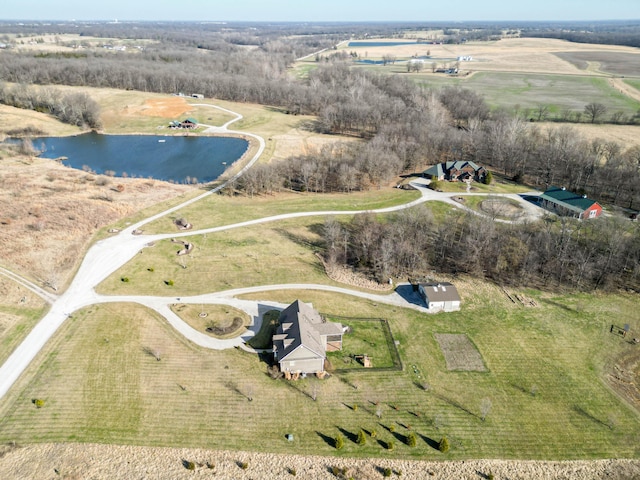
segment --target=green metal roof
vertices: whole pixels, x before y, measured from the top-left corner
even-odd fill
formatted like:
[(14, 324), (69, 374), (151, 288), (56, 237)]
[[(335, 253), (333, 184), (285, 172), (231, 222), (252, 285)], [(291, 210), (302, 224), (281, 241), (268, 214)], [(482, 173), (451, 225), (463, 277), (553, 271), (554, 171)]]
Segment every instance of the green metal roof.
[(438, 164), (432, 166), (423, 172), (423, 174), (428, 175), (430, 175), (439, 178), (439, 177), (444, 175), (444, 172), (442, 166), (444, 164)]
[(541, 199), (555, 203), (563, 207), (576, 212), (581, 213), (587, 210), (592, 206), (597, 203), (593, 200), (589, 199), (585, 196), (581, 196), (564, 188), (556, 187), (551, 187), (540, 196)]

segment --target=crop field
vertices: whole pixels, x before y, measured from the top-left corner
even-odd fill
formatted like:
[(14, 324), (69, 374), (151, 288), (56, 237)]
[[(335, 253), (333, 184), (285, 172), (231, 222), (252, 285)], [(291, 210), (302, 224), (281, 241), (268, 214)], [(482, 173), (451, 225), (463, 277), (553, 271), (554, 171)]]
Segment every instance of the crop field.
[[(565, 111), (582, 112), (586, 103), (595, 102), (606, 104), (609, 115), (619, 111), (632, 116), (640, 109), (640, 97), (617, 85), (618, 78), (605, 79), (612, 76), (640, 76), (638, 50), (629, 47), (572, 43), (556, 39), (506, 38), (495, 42), (470, 42), (458, 45), (444, 45), (424, 43), (392, 46), (393, 39), (358, 43), (357, 47), (343, 46), (347, 51), (357, 53), (362, 61), (378, 62), (387, 54), (397, 58), (396, 62), (385, 65), (362, 65), (358, 66), (373, 71), (406, 76), (430, 88), (440, 88), (447, 85), (458, 85), (473, 90), (482, 95), (491, 107), (520, 111), (545, 105), (552, 116)], [(459, 62), (460, 77), (449, 76), (439, 73), (431, 73), (432, 65), (441, 68), (454, 65), (460, 56), (470, 56), (473, 60)], [(425, 58), (424, 69), (419, 73), (407, 73), (406, 61), (413, 57)], [(634, 79), (625, 81), (633, 86)]]
[(581, 70), (588, 70), (599, 71), (611, 74), (626, 76), (640, 77), (640, 53), (601, 51), (573, 51), (571, 52), (559, 52), (555, 53), (558, 57), (571, 63)]
[[(579, 67), (584, 65), (583, 60), (578, 66), (575, 62), (580, 58), (606, 58), (609, 54), (614, 56), (608, 65), (614, 69), (629, 69), (636, 72), (636, 66), (625, 67), (623, 62), (636, 59), (639, 52), (635, 48), (610, 45), (578, 44), (556, 39), (524, 38), (506, 38), (498, 41), (486, 42), (469, 42), (462, 44), (429, 44), (425, 43), (393, 46), (394, 45), (374, 45), (385, 41), (385, 39), (371, 40), (368, 45), (353, 47), (347, 45), (340, 47), (348, 52), (352, 51), (357, 53), (361, 59), (380, 60), (385, 55), (393, 55), (399, 60), (396, 64), (378, 68), (395, 69), (406, 72), (406, 67), (401, 61), (414, 57), (431, 56), (427, 61), (427, 70), (431, 60), (440, 66), (444, 63), (454, 63), (459, 56), (472, 56), (472, 61), (461, 62), (460, 67), (463, 71), (484, 71), (582, 75), (586, 72)], [(591, 75), (605, 75), (607, 73), (592, 71)], [(563, 54), (562, 59), (557, 53)], [(395, 41), (389, 38), (389, 43)]]
[(640, 79), (638, 80), (626, 79), (625, 82), (626, 83), (637, 90), (640, 91)]
[(488, 104), (493, 108), (501, 107), (511, 109), (534, 109), (540, 105), (546, 105), (551, 113), (558, 113), (564, 110), (582, 111), (587, 103), (595, 102), (605, 104), (610, 112), (621, 111), (627, 114), (635, 114), (640, 108), (640, 102), (630, 98), (615, 89), (603, 78), (567, 75), (503, 73), (491, 72), (479, 72), (466, 79), (439, 77), (429, 74), (414, 78), (426, 86), (432, 88), (439, 88), (446, 85), (458, 85), (472, 90), (484, 97)]
[[(404, 364), (414, 366), (403, 371), (339, 373), (321, 381), (313, 378), (288, 383), (265, 376), (266, 365), (258, 356), (235, 350), (209, 351), (193, 346), (178, 336), (160, 317), (133, 303), (98, 305), (74, 314), (46, 347), (0, 407), (0, 442), (88, 442), (201, 447), (231, 450), (254, 449), (262, 451), (334, 455), (437, 459), (476, 458), (551, 458), (638, 457), (640, 420), (600, 379), (618, 355), (634, 347), (608, 331), (610, 314), (630, 323), (633, 331), (639, 329), (633, 295), (551, 295), (531, 290), (525, 291), (540, 307), (530, 309), (512, 304), (495, 286), (458, 279), (464, 306), (460, 313), (429, 315), (382, 306), (340, 295), (317, 292), (270, 292), (269, 299), (286, 302), (301, 296), (327, 316), (356, 312), (364, 317), (388, 319)], [(433, 334), (443, 332), (465, 335), (479, 348), (489, 372), (450, 371)], [(363, 446), (355, 444), (355, 435), (361, 428), (378, 434)], [(451, 451), (444, 456), (433, 447), (444, 434), (451, 440)], [(340, 432), (346, 437), (345, 448), (337, 453), (332, 440)], [(405, 444), (410, 430), (419, 438), (415, 448)], [(396, 443), (393, 452), (383, 447), (390, 439)], [(485, 398), (492, 407), (488, 413), (480, 404)], [(148, 353), (150, 349), (162, 353), (159, 361)], [(296, 436), (293, 445), (285, 440), (287, 432)], [(35, 407), (33, 399), (44, 400), (42, 408)]]

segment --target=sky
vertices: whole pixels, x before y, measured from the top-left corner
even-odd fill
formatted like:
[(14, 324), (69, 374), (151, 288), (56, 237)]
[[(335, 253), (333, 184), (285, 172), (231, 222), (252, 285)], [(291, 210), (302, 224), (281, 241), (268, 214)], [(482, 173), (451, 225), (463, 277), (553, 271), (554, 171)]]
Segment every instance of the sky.
[(579, 21), (640, 19), (640, 0), (538, 0), (532, 1), (510, 0), (188, 0), (184, 1), (168, 0), (99, 0), (95, 2), (84, 0), (6, 0), (0, 10), (0, 20), (108, 20), (129, 21), (133, 20), (152, 21), (318, 21), (414, 21), (418, 22), (441, 21), (506, 21), (510, 20), (527, 21)]

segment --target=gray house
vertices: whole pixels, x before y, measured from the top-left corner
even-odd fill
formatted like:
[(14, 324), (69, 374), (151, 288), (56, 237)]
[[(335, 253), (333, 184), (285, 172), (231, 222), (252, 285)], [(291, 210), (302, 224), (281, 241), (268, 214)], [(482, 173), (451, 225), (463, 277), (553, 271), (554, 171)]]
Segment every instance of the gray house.
[(315, 374), (324, 371), (324, 365), (327, 351), (341, 350), (342, 346), (343, 327), (340, 323), (328, 322), (315, 310), (310, 305), (297, 300), (281, 312), (278, 329), (273, 337), (273, 350), (274, 358), (279, 364), (281, 372)]
[(440, 283), (421, 283), (418, 289), (419, 293), (426, 303), (429, 310), (434, 312), (441, 311), (449, 312), (459, 310), (460, 308), (460, 298), (455, 286), (447, 282)]
[(482, 182), (486, 176), (487, 172), (485, 168), (476, 164), (471, 161), (449, 161), (432, 166), (423, 172), (423, 176), (430, 179), (454, 181), (466, 181), (471, 179), (475, 181)]

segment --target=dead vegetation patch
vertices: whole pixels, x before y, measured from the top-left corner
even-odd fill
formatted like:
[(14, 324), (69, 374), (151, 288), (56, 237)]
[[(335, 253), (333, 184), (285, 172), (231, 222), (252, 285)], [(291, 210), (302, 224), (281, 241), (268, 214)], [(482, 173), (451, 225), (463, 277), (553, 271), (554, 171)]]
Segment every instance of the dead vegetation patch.
[(480, 207), (482, 211), (489, 215), (497, 217), (513, 219), (518, 218), (522, 215), (524, 211), (522, 207), (505, 199), (499, 198), (490, 198), (481, 202)]
[(99, 229), (139, 210), (175, 196), (186, 191), (189, 187), (146, 179), (118, 179), (119, 183), (126, 186), (122, 191), (114, 190), (111, 178), (69, 168), (51, 160), (10, 155), (0, 161), (0, 205), (6, 206), (0, 213), (0, 247), (4, 266), (38, 282), (59, 287), (64, 285), (91, 238)]
[(484, 364), (481, 354), (467, 336), (466, 334), (433, 334), (442, 351), (445, 359), (447, 370), (454, 371), (477, 371), (482, 372), (487, 370)]
[[(640, 345), (633, 344), (624, 354), (619, 357), (610, 369), (605, 375), (606, 382), (622, 397), (638, 411), (640, 411)], [(629, 339), (630, 345), (634, 339)]]
[(175, 96), (163, 98), (152, 98), (145, 100), (142, 105), (125, 106), (121, 114), (130, 116), (141, 115), (155, 117), (162, 117), (170, 119), (177, 119), (182, 117), (194, 108), (185, 101), (184, 97)]
[(327, 263), (320, 255), (317, 255), (322, 262), (326, 273), (330, 279), (343, 284), (372, 290), (383, 291), (389, 291), (393, 289), (393, 284), (387, 283), (380, 283), (367, 277), (362, 274), (355, 271), (351, 268), (341, 265)]

